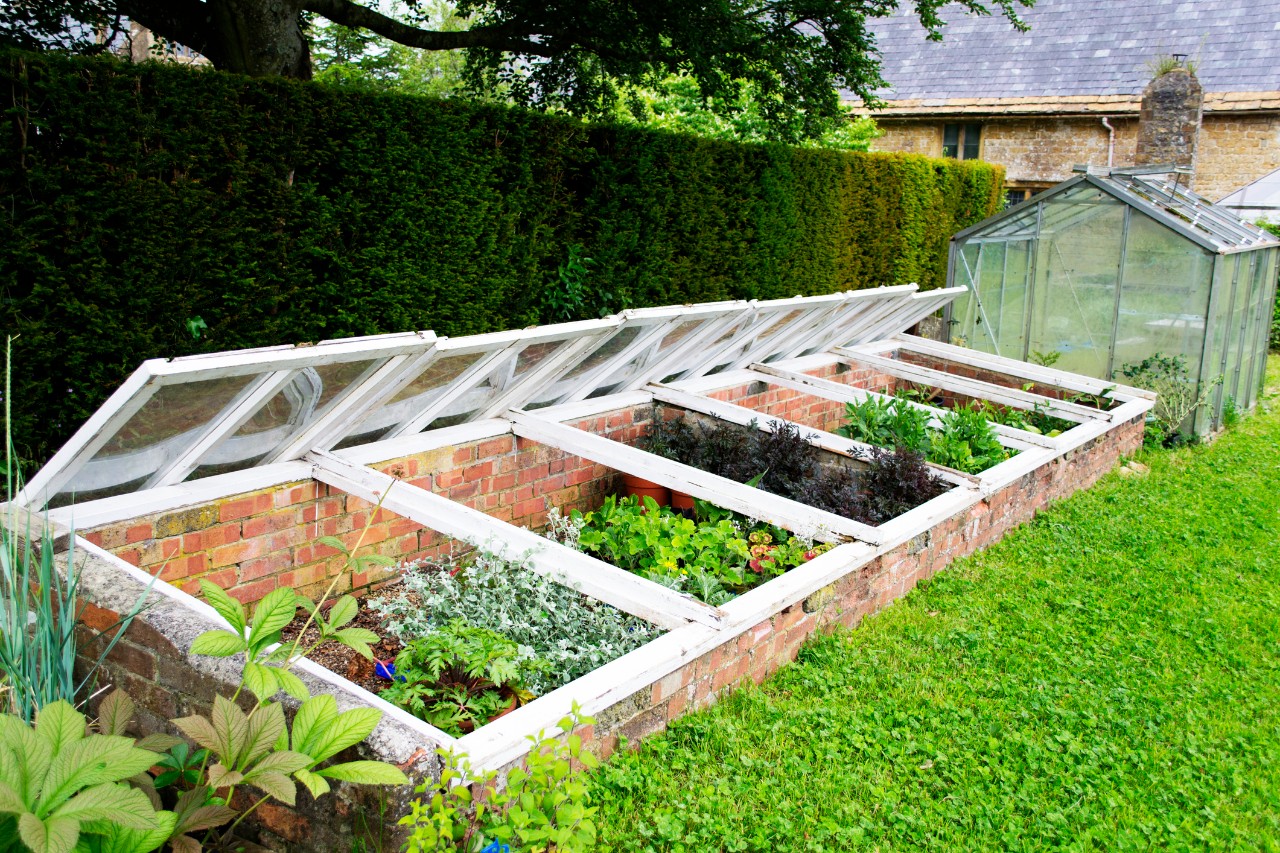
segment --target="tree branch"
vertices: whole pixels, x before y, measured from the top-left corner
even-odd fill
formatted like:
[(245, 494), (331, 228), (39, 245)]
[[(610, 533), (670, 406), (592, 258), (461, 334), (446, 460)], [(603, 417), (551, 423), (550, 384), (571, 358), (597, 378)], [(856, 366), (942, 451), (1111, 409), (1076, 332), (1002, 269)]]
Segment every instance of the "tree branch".
[(469, 48), (487, 48), (546, 57), (556, 55), (548, 46), (531, 39), (533, 34), (519, 31), (511, 25), (483, 26), (461, 31), (430, 31), (410, 26), (350, 0), (304, 0), (303, 8), (321, 15), (338, 24), (357, 29), (363, 28), (400, 44), (426, 50), (453, 50)]
[(219, 50), (209, 38), (213, 30), (211, 12), (208, 5), (197, 0), (118, 0), (118, 7), (125, 16), (169, 40), (194, 50), (210, 59), (216, 65), (220, 62)]

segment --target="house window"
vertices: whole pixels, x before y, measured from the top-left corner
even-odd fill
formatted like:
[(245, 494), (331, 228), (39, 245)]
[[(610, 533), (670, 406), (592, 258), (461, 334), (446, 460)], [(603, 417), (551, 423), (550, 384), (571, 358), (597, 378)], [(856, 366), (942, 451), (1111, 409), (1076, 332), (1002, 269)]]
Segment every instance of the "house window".
[(945, 124), (943, 130), (943, 156), (964, 160), (979, 159), (980, 153), (981, 131), (981, 124), (975, 123)]
[(1049, 187), (1006, 187), (1005, 195), (1004, 210), (1028, 200)]

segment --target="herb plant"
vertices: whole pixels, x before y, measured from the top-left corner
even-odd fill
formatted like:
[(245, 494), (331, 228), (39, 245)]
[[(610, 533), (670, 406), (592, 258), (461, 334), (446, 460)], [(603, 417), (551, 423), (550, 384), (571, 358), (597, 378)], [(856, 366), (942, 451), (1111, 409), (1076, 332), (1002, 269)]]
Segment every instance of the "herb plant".
[(767, 524), (753, 523), (702, 501), (695, 501), (695, 518), (691, 519), (646, 497), (642, 503), (633, 496), (620, 499), (609, 496), (600, 510), (583, 515), (575, 511), (572, 517), (577, 523), (576, 546), (581, 550), (592, 553), (613, 564), (673, 588), (682, 589), (711, 604), (719, 604), (812, 558), (817, 550), (810, 541)]
[(964, 407), (947, 411), (940, 419), (939, 428), (929, 427), (930, 414), (925, 410), (919, 409), (903, 398), (888, 400), (869, 396), (863, 402), (846, 404), (846, 422), (835, 432), (852, 440), (891, 450), (899, 447), (925, 456), (928, 461), (967, 473), (979, 473), (1005, 460), (1011, 454), (1001, 444), (984, 412), (978, 408)]
[(396, 658), (395, 680), (381, 696), (456, 737), (485, 724), (505, 709), (532, 699), (534, 694), (526, 687), (527, 676), (546, 667), (527, 647), (521, 647), (501, 634), (457, 620), (408, 643)]
[(899, 447), (892, 451), (872, 447), (867, 460), (867, 470), (861, 474), (866, 513), (871, 524), (881, 524), (947, 491), (949, 485), (930, 470), (923, 456), (904, 447)]
[(439, 781), (427, 780), (416, 790), (420, 797), (410, 803), (411, 813), (398, 822), (409, 829), (405, 853), (429, 853), (494, 849), (509, 845), (518, 850), (553, 850), (565, 853), (581, 853), (594, 849), (596, 834), (594, 816), (598, 808), (592, 805), (584, 774), (600, 764), (573, 732), (576, 727), (596, 722), (581, 714), (576, 703), (570, 714), (558, 723), (559, 733), (530, 736), (533, 746), (521, 766), (509, 772), (502, 788), (498, 786), (496, 773), (474, 774), (466, 757), (441, 749), (443, 766)]
[[(461, 557), (411, 563), (402, 568), (402, 582), (396, 591), (369, 602), (373, 609), (387, 617), (386, 630), (403, 640), (411, 640), (459, 619), (477, 627), (492, 630), (531, 650), (547, 668), (526, 674), (527, 687), (538, 696), (588, 673), (659, 636), (661, 629), (610, 606), (588, 599), (579, 592), (537, 573), (518, 560), (509, 560), (483, 549)], [(556, 515), (552, 520), (567, 539), (577, 540), (565, 525), (573, 523)]]

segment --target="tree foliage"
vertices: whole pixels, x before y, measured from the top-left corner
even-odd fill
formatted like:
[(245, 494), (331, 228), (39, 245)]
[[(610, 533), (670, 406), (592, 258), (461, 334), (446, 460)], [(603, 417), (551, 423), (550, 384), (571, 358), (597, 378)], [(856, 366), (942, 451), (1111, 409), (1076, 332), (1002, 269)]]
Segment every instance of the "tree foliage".
[[(470, 23), (461, 30), (439, 25), (424, 0), (408, 0), (407, 13), (397, 17), (351, 0), (12, 0), (0, 15), (0, 41), (27, 47), (66, 42), (69, 20), (88, 21), (96, 27), (125, 15), (166, 39), (196, 49), (221, 69), (261, 76), (311, 77), (313, 53), (305, 30), (312, 14), (354, 30), (371, 32), (399, 45), (429, 51), (466, 50), (466, 74), (473, 88), (484, 91), (501, 90), (521, 105), (564, 108), (582, 116), (611, 113), (628, 84), (652, 85), (672, 74), (686, 74), (711, 103), (735, 98), (743, 84), (754, 88), (765, 124), (779, 128), (799, 126), (802, 137), (817, 137), (840, 111), (840, 89), (871, 104), (883, 82), (869, 20), (892, 14), (903, 0), (562, 0), (460, 0), (456, 11)], [(960, 5), (975, 14), (1001, 13), (1021, 28), (1017, 10), (1033, 0), (961, 0)], [(940, 38), (943, 24), (937, 12), (948, 0), (913, 0), (913, 7), (931, 38)], [(82, 27), (78, 43), (92, 48), (94, 40)]]

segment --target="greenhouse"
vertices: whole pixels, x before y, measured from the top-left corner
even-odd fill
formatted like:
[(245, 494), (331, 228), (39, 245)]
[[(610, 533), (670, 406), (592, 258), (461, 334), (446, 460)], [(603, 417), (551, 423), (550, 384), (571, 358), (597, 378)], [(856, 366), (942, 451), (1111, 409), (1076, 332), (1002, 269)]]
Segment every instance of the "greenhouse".
[[(148, 593), (152, 601), (109, 657), (106, 677), (133, 695), (153, 726), (208, 703), (238, 677), (237, 663), (192, 651), (195, 636), (224, 624), (218, 601), (260, 602), (286, 588), (312, 601), (350, 595), (342, 617), (377, 636), (373, 662), (340, 647), (300, 659), (294, 671), (310, 692), (383, 715), (365, 754), (426, 776), (438, 772), (437, 748), (464, 751), (477, 769), (501, 770), (528, 753), (531, 734), (552, 727), (576, 706), (597, 720), (577, 733), (601, 755), (792, 661), (805, 638), (825, 625), (855, 625), (958, 557), (990, 544), (1052, 501), (1090, 485), (1140, 446), (1151, 393), (905, 334), (961, 293), (904, 285), (820, 296), (637, 309), (603, 319), (453, 338), (426, 331), (146, 361), (25, 487), (20, 499), (30, 510), (46, 507), (62, 541), (73, 541), (87, 617), (107, 625)], [(410, 692), (385, 671), (444, 631), (487, 631), (531, 661), (527, 681), (466, 686), (491, 699), (445, 713), (412, 697), (459, 689), (417, 674)], [(864, 430), (866, 415), (914, 425), (909, 436)]]
[(1246, 410), (1254, 405), (1263, 382), (1270, 310), (1276, 287), (1278, 242), (1271, 235), (1180, 186), (1182, 175), (1149, 168), (1098, 174), (1086, 172), (953, 236), (947, 283), (968, 290), (951, 308), (951, 342), (1019, 360), (1053, 359), (1063, 369), (1107, 380), (1121, 376), (1124, 369), (1154, 355), (1183, 357), (1188, 375), (1209, 402), (1184, 429), (1202, 433), (1219, 426), (1224, 407)]

